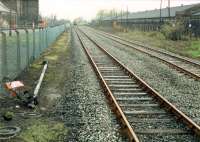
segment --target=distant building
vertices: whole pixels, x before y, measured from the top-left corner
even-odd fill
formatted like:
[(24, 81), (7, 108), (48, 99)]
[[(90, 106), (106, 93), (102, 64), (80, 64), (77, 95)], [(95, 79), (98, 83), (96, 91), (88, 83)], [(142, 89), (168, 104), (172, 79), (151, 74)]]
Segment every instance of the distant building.
[(20, 26), (31, 26), (33, 22), (36, 26), (38, 24), (39, 14), (39, 0), (0, 0), (3, 4), (4, 4), (10, 9), (14, 10), (16, 12), (17, 16), (17, 25)]
[[(129, 13), (128, 16), (128, 20), (131, 22), (135, 22), (140, 21), (138, 22), (144, 21), (146, 21), (145, 22), (149, 20), (152, 21), (152, 19), (155, 20), (159, 21), (160, 19), (161, 18), (165, 20), (166, 19), (171, 18), (169, 19), (174, 19), (178, 17), (183, 17), (181, 18), (188, 17), (195, 17), (199, 16), (200, 12), (200, 4), (194, 4), (190, 5), (183, 5), (175, 7), (171, 7), (169, 10), (168, 6), (167, 8), (159, 9), (150, 10), (138, 12)], [(118, 16), (113, 17), (109, 16), (102, 18), (103, 21), (111, 21), (115, 20), (121, 22), (127, 22), (127, 15), (125, 12), (125, 14)], [(168, 11), (170, 10), (170, 12)]]
[(16, 24), (16, 12), (12, 10), (7, 7), (1, 2), (0, 3), (0, 28), (15, 28)]

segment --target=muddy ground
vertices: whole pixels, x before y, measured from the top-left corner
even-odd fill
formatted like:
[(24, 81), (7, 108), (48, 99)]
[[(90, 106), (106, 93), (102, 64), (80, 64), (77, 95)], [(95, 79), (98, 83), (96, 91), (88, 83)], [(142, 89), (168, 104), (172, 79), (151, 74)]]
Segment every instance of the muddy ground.
[[(16, 126), (22, 128), (19, 134), (15, 137), (9, 140), (0, 140), (0, 142), (49, 142), (58, 141), (58, 139), (61, 139), (67, 135), (68, 130), (64, 124), (56, 115), (52, 115), (57, 100), (64, 95), (63, 89), (66, 79), (65, 75), (67, 71), (67, 66), (64, 65), (68, 60), (68, 44), (70, 39), (68, 33), (63, 33), (53, 45), (52, 45), (42, 54), (40, 58), (35, 60), (32, 64), (29, 69), (20, 75), (17, 80), (23, 81), (25, 85), (29, 86), (32, 93), (36, 85), (43, 68), (42, 61), (48, 60), (49, 62), (47, 71), (45, 75), (44, 81), (42, 84), (42, 88), (39, 95), (39, 105), (34, 109), (30, 109), (23, 106), (18, 99), (8, 97), (4, 94), (0, 94), (0, 115), (1, 113), (0, 122), (0, 127), (7, 126)], [(4, 112), (13, 112), (14, 115), (12, 121), (5, 121), (2, 116)], [(30, 116), (30, 112), (31, 113), (35, 114)]]

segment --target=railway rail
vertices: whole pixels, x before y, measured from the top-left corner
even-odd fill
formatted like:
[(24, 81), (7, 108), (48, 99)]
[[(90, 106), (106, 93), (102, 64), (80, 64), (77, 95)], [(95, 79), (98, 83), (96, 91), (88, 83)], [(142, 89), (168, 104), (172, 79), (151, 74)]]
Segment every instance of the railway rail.
[(99, 79), (104, 92), (108, 99), (110, 104), (113, 111), (116, 115), (122, 127), (123, 132), (125, 132), (129, 138), (129, 141), (133, 142), (146, 141), (150, 142), (153, 141), (199, 141), (200, 131), (200, 127), (163, 97), (140, 78), (109, 53), (100, 45), (93, 39), (91, 38), (85, 33), (77, 28), (75, 28), (75, 32), (93, 68)]
[(161, 61), (166, 64), (180, 72), (185, 74), (195, 79), (196, 80), (200, 80), (200, 63), (196, 61), (194, 61), (185, 57), (180, 56), (169, 52), (160, 50), (143, 45), (139, 43), (128, 40), (122, 38), (105, 32), (94, 30), (98, 35), (102, 36), (118, 43), (125, 46), (130, 47), (138, 51), (146, 54)]

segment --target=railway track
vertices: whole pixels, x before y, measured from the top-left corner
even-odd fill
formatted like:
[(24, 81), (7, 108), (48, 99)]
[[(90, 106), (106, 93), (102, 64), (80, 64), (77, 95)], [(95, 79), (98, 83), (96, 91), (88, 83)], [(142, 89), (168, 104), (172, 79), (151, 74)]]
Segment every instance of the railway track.
[(125, 46), (130, 47), (138, 51), (146, 54), (161, 61), (166, 64), (180, 72), (185, 74), (195, 79), (196, 80), (200, 80), (200, 63), (197, 62), (192, 60), (169, 52), (156, 49), (131, 41), (127, 40), (111, 34), (105, 32), (94, 30), (93, 31), (99, 35), (109, 39), (118, 43)]
[(100, 83), (108, 99), (110, 104), (113, 111), (116, 115), (122, 127), (123, 132), (126, 133), (129, 138), (129, 141), (134, 142), (144, 141), (145, 142), (155, 142), (182, 141), (180, 142), (189, 141), (199, 141), (200, 127), (184, 114), (159, 94), (141, 79), (126, 67), (109, 53), (101, 46), (97, 42), (81, 31), (77, 29), (74, 29), (82, 46), (100, 81)]

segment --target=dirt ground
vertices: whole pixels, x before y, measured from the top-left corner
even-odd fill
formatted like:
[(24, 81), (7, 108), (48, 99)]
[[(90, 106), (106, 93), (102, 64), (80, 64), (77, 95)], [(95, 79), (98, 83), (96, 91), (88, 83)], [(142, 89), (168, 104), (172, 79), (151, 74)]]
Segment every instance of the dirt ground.
[[(24, 82), (24, 84), (31, 87), (31, 93), (36, 85), (43, 68), (42, 62), (47, 60), (49, 62), (47, 71), (40, 91), (39, 100), (39, 105), (34, 109), (30, 109), (23, 106), (19, 101), (14, 98), (7, 97), (4, 95), (0, 95), (0, 115), (1, 113), (0, 122), (0, 127), (7, 126), (16, 126), (22, 128), (19, 134), (15, 137), (9, 140), (0, 140), (0, 142), (47, 142), (52, 141), (50, 142), (56, 141), (67, 135), (67, 128), (65, 127), (63, 122), (51, 114), (54, 110), (54, 106), (56, 105), (56, 101), (64, 94), (63, 87), (65, 79), (65, 74), (67, 71), (67, 66), (63, 66), (68, 59), (68, 50), (69, 36), (67, 32), (64, 32), (58, 39), (55, 43), (42, 54), (40, 58), (34, 61), (28, 70), (21, 74), (18, 79)], [(6, 121), (3, 119), (2, 114), (9, 111), (14, 113), (14, 118), (10, 121)]]

